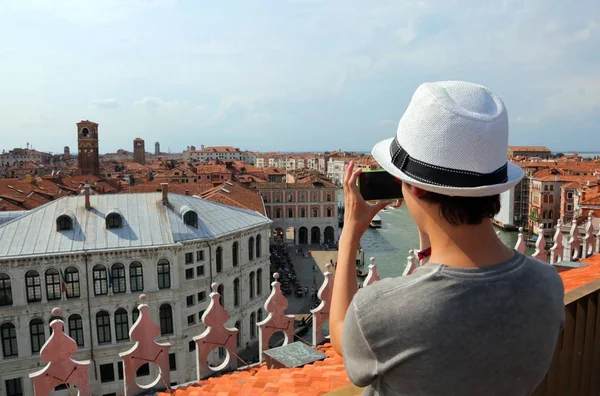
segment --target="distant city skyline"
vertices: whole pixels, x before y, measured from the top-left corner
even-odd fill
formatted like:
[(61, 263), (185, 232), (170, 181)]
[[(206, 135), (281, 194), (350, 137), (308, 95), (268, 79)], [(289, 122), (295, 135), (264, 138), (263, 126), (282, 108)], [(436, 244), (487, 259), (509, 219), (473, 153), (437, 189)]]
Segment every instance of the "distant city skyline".
[(321, 151), (325, 148), (367, 152), (377, 141), (395, 134), (397, 123), (417, 86), (426, 81), (457, 79), (480, 82), (503, 97), (509, 113), (512, 145), (544, 145), (555, 151), (576, 151), (581, 148), (600, 148), (600, 10), (596, 0), (581, 0), (576, 6), (557, 0), (504, 0), (496, 3), (471, 0), (440, 0), (367, 2), (358, 0), (289, 0), (237, 1), (229, 3), (168, 0), (102, 1), (79, 0), (9, 0), (0, 3), (0, 73), (5, 76), (0, 94), (0, 143), (5, 150), (31, 143), (38, 150), (59, 153), (65, 145), (76, 149), (76, 122), (87, 119), (99, 123), (100, 151), (132, 150), (132, 140), (139, 136), (150, 144), (159, 141), (163, 152), (179, 152), (189, 145), (228, 145), (255, 151)]

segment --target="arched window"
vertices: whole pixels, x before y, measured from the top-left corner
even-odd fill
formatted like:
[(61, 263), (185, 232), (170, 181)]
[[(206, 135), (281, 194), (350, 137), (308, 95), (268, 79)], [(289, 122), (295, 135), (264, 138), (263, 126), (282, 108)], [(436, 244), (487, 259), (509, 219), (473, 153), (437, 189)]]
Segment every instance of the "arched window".
[(12, 294), (11, 281), (9, 275), (5, 273), (0, 273), (0, 306), (12, 305), (13, 300), (12, 299)]
[(553, 195), (549, 195), (549, 203), (554, 203), (554, 197)]
[(96, 322), (97, 330), (98, 344), (108, 343), (112, 342), (111, 341), (110, 314), (105, 311), (101, 311), (96, 314)]
[(237, 241), (232, 244), (232, 263), (235, 268), (238, 264), (239, 252), (239, 245)]
[(120, 307), (115, 313), (115, 327), (116, 339), (117, 341), (128, 340), (129, 338), (128, 314), (126, 310)]
[(117, 213), (112, 212), (114, 213), (109, 213), (106, 218), (106, 228), (109, 229), (122, 228), (123, 226), (123, 221), (121, 215)]
[(173, 333), (173, 320), (172, 309), (169, 304), (162, 304), (159, 309), (159, 317), (160, 323), (161, 335), (167, 335)]
[(312, 209), (312, 217), (318, 217), (318, 207), (317, 209), (316, 207)]
[(56, 222), (57, 226), (57, 231), (73, 230), (73, 221), (71, 217), (67, 215), (61, 215), (57, 218)]
[(253, 339), (255, 338), (256, 334), (256, 315), (253, 311), (250, 316), (250, 338)]
[(5, 323), (0, 326), (0, 334), (2, 343), (3, 355), (5, 358), (18, 356), (18, 348), (16, 330), (15, 326), (11, 323)]
[(31, 270), (26, 273), (25, 277), (26, 281), (27, 301), (30, 302), (40, 302), (42, 299), (41, 287), (41, 283), (40, 276), (38, 272), (34, 270)]
[(548, 217), (549, 219), (553, 219), (553, 210), (549, 210)]
[(219, 246), (216, 250), (216, 256), (215, 254), (216, 264), (216, 272), (218, 273), (222, 272), (223, 266), (223, 260), (222, 247)]
[(219, 301), (222, 307), (223, 306), (224, 308), (224, 286), (221, 284), (220, 284), (217, 289), (217, 292), (220, 296)]
[(241, 324), (238, 320), (235, 324), (235, 328), (238, 329), (236, 336), (237, 348), (239, 349), (241, 346), (241, 327), (240, 329)]
[(143, 268), (140, 262), (135, 261), (130, 264), (129, 270), (130, 280), (130, 284), (131, 292), (136, 292), (143, 291), (144, 287), (143, 276)]
[(263, 312), (261, 308), (260, 307), (257, 311), (257, 323), (260, 323), (263, 319)]
[(249, 261), (252, 261), (254, 258), (254, 238), (252, 237), (250, 237), (248, 241), (248, 255)]
[(78, 346), (84, 346), (84, 342), (83, 323), (81, 316), (77, 314), (69, 315), (68, 322), (69, 336), (74, 340), (75, 340)]
[(281, 218), (281, 208), (276, 208), (275, 211), (275, 217), (277, 218)]
[(332, 209), (331, 207), (327, 207), (326, 212), (326, 216), (328, 217), (332, 217)]
[(185, 224), (188, 225), (198, 228), (198, 217), (197, 213), (191, 210), (189, 210), (184, 213), (183, 219)]
[(547, 212), (545, 209), (542, 214), (542, 219), (546, 219), (547, 217)]
[(548, 203), (548, 196), (549, 195), (545, 194), (543, 196), (543, 203)]
[(305, 202), (306, 201), (306, 197), (305, 192), (301, 192), (300, 200), (301, 202)]
[(331, 193), (327, 193), (326, 196), (326, 200), (327, 202), (331, 202), (332, 200), (332, 195)]
[(68, 267), (64, 273), (65, 277), (66, 295), (67, 298), (80, 298), (80, 285), (79, 272), (76, 267)]
[(261, 240), (262, 238), (260, 234), (256, 236), (256, 256), (257, 258), (261, 257)]
[(306, 212), (305, 208), (301, 208), (300, 211), (300, 216), (301, 218), (305, 218), (306, 216)]
[(47, 299), (49, 301), (53, 300), (57, 300), (61, 298), (61, 285), (59, 272), (53, 268), (46, 271), (45, 276), (46, 289)]
[(256, 273), (256, 292), (257, 296), (261, 295), (262, 291), (262, 269), (259, 268)]
[(253, 272), (252, 271), (249, 275), (249, 297), (250, 299), (254, 298), (254, 289), (255, 277), (255, 273)]
[(137, 307), (134, 307), (133, 311), (132, 309), (132, 323), (135, 323), (137, 320), (140, 314), (139, 309)]
[(166, 289), (170, 288), (171, 284), (170, 279), (170, 261), (164, 259), (159, 260), (157, 265), (158, 281), (158, 289)]
[(106, 268), (102, 265), (98, 264), (93, 267), (93, 275), (94, 295), (104, 295), (108, 294), (108, 285), (107, 272)]
[(41, 349), (45, 342), (45, 335), (44, 324), (43, 320), (37, 318), (31, 320), (29, 324), (30, 330), (31, 349), (32, 353), (38, 353)]
[(287, 217), (289, 218), (293, 218), (293, 210), (292, 208), (288, 208), (288, 213)]
[(239, 299), (239, 293), (240, 283), (239, 278), (235, 278), (233, 283), (234, 293), (234, 307), (238, 307), (240, 302)]
[(121, 263), (116, 263), (111, 266), (112, 284), (113, 293), (125, 293), (126, 291), (125, 266)]

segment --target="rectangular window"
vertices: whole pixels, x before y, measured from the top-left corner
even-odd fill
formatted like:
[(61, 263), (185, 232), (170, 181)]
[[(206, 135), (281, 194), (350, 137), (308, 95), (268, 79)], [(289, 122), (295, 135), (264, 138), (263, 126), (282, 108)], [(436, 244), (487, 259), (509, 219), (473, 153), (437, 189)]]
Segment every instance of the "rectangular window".
[(574, 198), (573, 197), (573, 192), (568, 192), (567, 194), (567, 198), (570, 199)]
[(170, 370), (172, 371), (176, 371), (177, 369), (176, 358), (176, 354), (174, 353), (170, 353), (169, 356), (169, 362)]
[(201, 302), (206, 300), (206, 292), (202, 291), (203, 292), (199, 292), (197, 295), (198, 302)]
[(117, 368), (118, 378), (119, 380), (123, 380), (124, 376), (123, 371), (123, 363), (124, 362), (121, 361), (117, 362)]
[(9, 396), (23, 396), (22, 382), (21, 378), (12, 378), (14, 379), (5, 380), (6, 395)]
[(205, 310), (201, 311), (200, 311), (198, 315), (199, 319), (199, 321), (202, 321), (202, 317), (205, 312)]
[(195, 341), (191, 340), (193, 341), (189, 341), (188, 346), (188, 351), (191, 352), (195, 350), (196, 349), (196, 345)]
[(202, 250), (200, 250), (196, 252), (196, 261), (204, 261), (204, 251)]
[(194, 262), (193, 257), (193, 253), (185, 253), (185, 264), (190, 264)]
[(194, 270), (193, 268), (189, 268), (185, 270), (185, 278), (186, 280), (193, 279), (194, 277)]
[(190, 295), (186, 297), (186, 302), (188, 307), (194, 305), (194, 295)]
[(572, 211), (572, 205), (571, 204), (567, 204), (567, 211)]
[(191, 315), (187, 316), (187, 323), (188, 325), (192, 325), (196, 323), (195, 316), (196, 315)]
[(196, 268), (196, 276), (199, 277), (204, 276), (204, 266), (202, 265), (197, 267)]
[(114, 367), (113, 363), (108, 363), (110, 364), (104, 364), (100, 365), (100, 375), (101, 383), (110, 382), (114, 381), (115, 380), (114, 371)]

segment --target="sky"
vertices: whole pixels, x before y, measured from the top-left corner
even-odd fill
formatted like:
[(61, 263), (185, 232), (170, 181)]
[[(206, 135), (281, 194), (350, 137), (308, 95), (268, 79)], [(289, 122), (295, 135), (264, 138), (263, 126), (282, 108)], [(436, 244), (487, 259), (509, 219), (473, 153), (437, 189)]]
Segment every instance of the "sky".
[(425, 81), (468, 80), (488, 86), (504, 100), (510, 119), (510, 143), (514, 145), (545, 145), (556, 151), (600, 151), (600, 2), (596, 0), (424, 0), (420, 1), (332, 0), (0, 0), (0, 150), (26, 146), (29, 141), (38, 150), (60, 152), (66, 144), (76, 151), (76, 122), (88, 119), (99, 123), (100, 152), (113, 152), (120, 148), (131, 150), (133, 138), (142, 137), (149, 152), (158, 140), (163, 151), (180, 152), (190, 145), (230, 145), (244, 149), (262, 151), (321, 151), (337, 149), (367, 151), (379, 140), (395, 135), (397, 124), (417, 86)]

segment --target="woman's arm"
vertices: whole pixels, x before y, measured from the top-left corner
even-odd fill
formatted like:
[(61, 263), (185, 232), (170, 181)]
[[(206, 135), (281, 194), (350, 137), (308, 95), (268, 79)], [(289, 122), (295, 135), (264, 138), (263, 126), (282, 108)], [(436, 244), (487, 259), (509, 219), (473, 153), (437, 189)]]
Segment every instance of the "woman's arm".
[(343, 185), (344, 189), (345, 210), (343, 231), (339, 242), (337, 266), (333, 288), (329, 324), (331, 341), (334, 349), (338, 354), (342, 355), (342, 334), (344, 321), (347, 310), (357, 289), (356, 268), (356, 256), (360, 240), (374, 216), (391, 202), (381, 202), (375, 205), (371, 205), (364, 201), (356, 185), (356, 181), (362, 169), (354, 170), (353, 160), (346, 168)]

